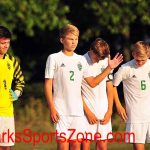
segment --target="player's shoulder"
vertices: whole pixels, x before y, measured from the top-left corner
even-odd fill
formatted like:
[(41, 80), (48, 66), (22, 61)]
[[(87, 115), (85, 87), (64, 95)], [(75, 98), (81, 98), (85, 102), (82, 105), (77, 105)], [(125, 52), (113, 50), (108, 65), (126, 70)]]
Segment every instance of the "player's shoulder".
[(88, 58), (89, 58), (88, 52), (84, 54), (83, 57), (87, 59)]
[(53, 53), (48, 55), (48, 59), (57, 59), (55, 58), (60, 57), (62, 52), (60, 50), (59, 52)]
[(92, 63), (90, 58), (88, 54), (88, 52), (83, 55), (83, 56), (85, 60), (86, 60), (88, 64), (91, 64)]
[(76, 54), (76, 62), (79, 62), (77, 63), (84, 65), (82, 66), (87, 66), (88, 65), (88, 61), (87, 60), (84, 56), (85, 55), (82, 55)]
[(101, 60), (99, 60), (98, 65), (103, 68), (106, 68), (108, 65), (108, 58), (106, 57), (105, 59)]
[(74, 52), (74, 56), (77, 57), (82, 58), (84, 56), (76, 53), (75, 54)]
[(147, 60), (148, 65), (150, 65), (150, 59)]
[(135, 62), (134, 59), (131, 60), (121, 65), (122, 68), (133, 68), (135, 66)]
[(106, 58), (102, 60), (102, 63), (106, 65), (108, 65), (108, 57), (106, 57)]
[(85, 61), (87, 59), (83, 56), (85, 55), (82, 55), (74, 53), (74, 57), (75, 57), (80, 60), (83, 61)]
[(17, 59), (13, 56), (9, 54), (5, 54), (4, 58), (8, 61), (15, 62), (13, 61), (17, 61)]
[(127, 62), (121, 65), (121, 67), (119, 69), (120, 73), (121, 72), (127, 73), (132, 72), (135, 67), (135, 63), (134, 59), (132, 60)]

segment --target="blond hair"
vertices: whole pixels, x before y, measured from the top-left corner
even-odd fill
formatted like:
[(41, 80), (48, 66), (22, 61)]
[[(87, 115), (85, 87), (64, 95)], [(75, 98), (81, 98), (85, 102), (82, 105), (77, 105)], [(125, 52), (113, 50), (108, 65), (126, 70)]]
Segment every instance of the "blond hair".
[(60, 38), (66, 37), (65, 36), (69, 33), (71, 33), (77, 36), (79, 36), (79, 31), (77, 27), (71, 24), (66, 24), (68, 25), (64, 26), (65, 27), (61, 29), (60, 32)]
[(150, 48), (149, 44), (143, 41), (139, 41), (135, 43), (132, 48), (132, 54), (138, 56), (136, 57), (146, 58), (144, 57), (149, 57), (150, 55)]
[(147, 54), (149, 58), (150, 56), (150, 47), (149, 43), (146, 43), (147, 51), (148, 51)]

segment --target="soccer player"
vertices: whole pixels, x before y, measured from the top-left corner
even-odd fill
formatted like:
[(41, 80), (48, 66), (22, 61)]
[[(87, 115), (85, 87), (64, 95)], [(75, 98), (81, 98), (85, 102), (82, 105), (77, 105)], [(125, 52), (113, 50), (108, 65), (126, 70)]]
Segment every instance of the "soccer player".
[[(78, 137), (78, 133), (82, 133), (85, 127), (85, 122), (82, 99), (81, 94), (81, 85), (83, 77), (91, 87), (94, 87), (100, 83), (110, 72), (114, 68), (119, 65), (122, 61), (122, 55), (115, 56), (113, 60), (108, 59), (109, 64), (102, 74), (96, 76), (95, 78), (91, 76), (88, 70), (88, 66), (86, 61), (84, 57), (76, 54), (74, 51), (76, 49), (78, 42), (79, 32), (78, 28), (73, 25), (67, 24), (60, 32), (60, 41), (63, 46), (63, 50), (57, 53), (49, 55), (46, 65), (45, 74), (45, 92), (46, 98), (48, 102), (50, 113), (50, 117), (53, 123), (56, 123), (56, 129), (58, 133), (57, 138), (61, 139), (57, 144), (59, 150), (69, 150), (69, 146), (71, 150), (80, 150), (80, 142), (77, 140), (83, 137)], [(71, 136), (71, 140), (76, 140), (75, 142), (69, 142), (65, 139), (70, 140), (71, 129), (75, 129), (75, 133)], [(53, 88), (53, 95), (52, 92), (52, 86)]]
[[(24, 78), (18, 62), (14, 57), (7, 54), (7, 52), (10, 46), (11, 34), (9, 30), (5, 27), (4, 26), (0, 26), (0, 150), (10, 150), (12, 145), (14, 145), (15, 137), (14, 117), (13, 110), (13, 101), (17, 100), (18, 98), (22, 93), (24, 85)], [(11, 138), (8, 136), (12, 134)]]
[(114, 86), (118, 86), (122, 80), (123, 84), (123, 87), (124, 95), (126, 106), (127, 118), (128, 116), (126, 123), (126, 132), (135, 134), (132, 136), (126, 136), (126, 142), (129, 143), (133, 143), (134, 150), (144, 150), (145, 145), (144, 147), (145, 142), (150, 143), (150, 106), (149, 108), (150, 100), (150, 62), (149, 58), (150, 50), (149, 46), (144, 42), (143, 41), (139, 41), (133, 45), (132, 50), (132, 55), (134, 59), (122, 65), (119, 69), (114, 76)]
[[(87, 80), (83, 80), (82, 85), (82, 93), (84, 105), (84, 110), (87, 118), (86, 127), (86, 134), (91, 133), (89, 134), (93, 136), (88, 136), (84, 137), (86, 138), (82, 145), (83, 149), (84, 150), (90, 150), (90, 141), (95, 141), (96, 143), (96, 149), (99, 150), (106, 150), (107, 148), (107, 139), (109, 139), (113, 137), (111, 136), (107, 137), (108, 133), (112, 132), (111, 121), (112, 110), (113, 102), (113, 86), (112, 81), (113, 77), (111, 72), (108, 76), (104, 78), (105, 79), (94, 88), (91, 88), (86, 81)], [(94, 77), (103, 72), (106, 67), (107, 67), (108, 63), (108, 57), (110, 53), (109, 46), (106, 41), (100, 38), (98, 38), (91, 44), (90, 49), (84, 56), (86, 59), (88, 63), (89, 71), (92, 72), (92, 76)], [(98, 131), (99, 132), (101, 137), (96, 139), (94, 137)]]

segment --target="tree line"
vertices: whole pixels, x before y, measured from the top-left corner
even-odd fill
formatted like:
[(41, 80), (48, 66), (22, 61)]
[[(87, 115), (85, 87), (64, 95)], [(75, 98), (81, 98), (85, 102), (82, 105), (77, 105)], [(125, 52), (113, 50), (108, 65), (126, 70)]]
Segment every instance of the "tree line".
[(110, 44), (111, 50), (112, 55), (119, 51), (121, 51), (124, 55), (126, 60), (131, 59), (130, 50), (130, 45), (136, 41), (141, 40), (150, 41), (150, 1), (142, 0), (97, 0), (83, 0), (81, 1), (73, 0), (16, 0), (0, 0), (0, 20), (1, 24), (7, 27), (11, 30), (13, 34), (13, 38), (12, 42), (11, 51), (15, 55), (17, 55), (21, 62), (27, 81), (32, 82), (42, 81), (44, 77), (44, 72), (45, 62), (49, 54), (59, 51), (61, 48), (58, 37), (59, 33), (59, 29), (67, 23), (71, 23), (77, 26), (80, 30), (80, 36), (79, 45), (77, 49), (77, 53), (82, 54), (86, 52), (90, 43), (94, 38), (98, 37), (102, 37)]

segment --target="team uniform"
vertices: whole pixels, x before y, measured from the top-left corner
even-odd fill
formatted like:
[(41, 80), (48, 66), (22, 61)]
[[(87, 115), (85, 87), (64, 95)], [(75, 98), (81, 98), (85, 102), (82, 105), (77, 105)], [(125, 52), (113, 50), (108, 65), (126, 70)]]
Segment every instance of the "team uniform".
[[(101, 83), (94, 88), (91, 88), (85, 80), (83, 80), (82, 85), (82, 94), (85, 101), (85, 102), (89, 108), (96, 116), (99, 120), (103, 119), (106, 112), (107, 112), (108, 108), (108, 102), (106, 86), (107, 82), (112, 80), (112, 74), (109, 74)], [(104, 140), (112, 138), (112, 136), (107, 137), (108, 133), (111, 132), (112, 132), (111, 121), (111, 120), (105, 125), (101, 125), (100, 123), (92, 125), (90, 124), (86, 118), (86, 133), (92, 133), (92, 139), (91, 138), (91, 136), (87, 137), (88, 139), (92, 140), (96, 140), (94, 139), (94, 135), (97, 131), (98, 132), (101, 134), (101, 139), (96, 139), (99, 140)], [(88, 63), (88, 66), (90, 71), (94, 77), (103, 72), (103, 71), (108, 65), (108, 59), (101, 60), (97, 63), (95, 63), (93, 64), (87, 52), (84, 56), (86, 59)]]
[[(18, 62), (17, 62), (15, 58), (7, 54), (5, 54), (3, 59), (0, 59), (0, 146), (10, 146), (14, 145), (15, 135), (14, 119), (13, 108), (13, 102), (10, 96), (9, 90), (12, 89), (15, 91), (20, 91), (21, 94), (24, 86), (24, 78)], [(10, 133), (14, 133), (13, 140), (13, 141), (3, 136), (4, 131), (5, 132), (8, 133), (8, 129)]]
[(126, 142), (135, 143), (146, 143), (144, 142), (150, 143), (150, 106), (149, 108), (150, 100), (150, 60), (148, 59), (146, 63), (142, 66), (140, 67), (136, 67), (136, 65), (135, 60), (132, 60), (121, 66), (117, 72), (114, 77), (114, 86), (118, 86), (122, 80), (123, 82), (123, 88), (127, 114), (128, 115), (128, 119), (126, 123), (126, 131), (134, 133), (135, 136), (126, 137)]
[(45, 72), (45, 78), (53, 79), (53, 97), (55, 106), (60, 116), (60, 120), (59, 121), (56, 125), (56, 129), (58, 133), (65, 133), (65, 137), (68, 138), (70, 134), (70, 130), (69, 132), (68, 129), (75, 129), (76, 131), (73, 138), (71, 139), (76, 139), (76, 134), (80, 132), (83, 132), (84, 126), (83, 116), (84, 116), (82, 99), (81, 94), (81, 88), (82, 78), (85, 78), (91, 76), (89, 73), (87, 66), (87, 63), (84, 57), (76, 54), (77, 53), (73, 53), (73, 56), (66, 56), (61, 50), (60, 52), (53, 54), (49, 55), (48, 59), (47, 60)]

